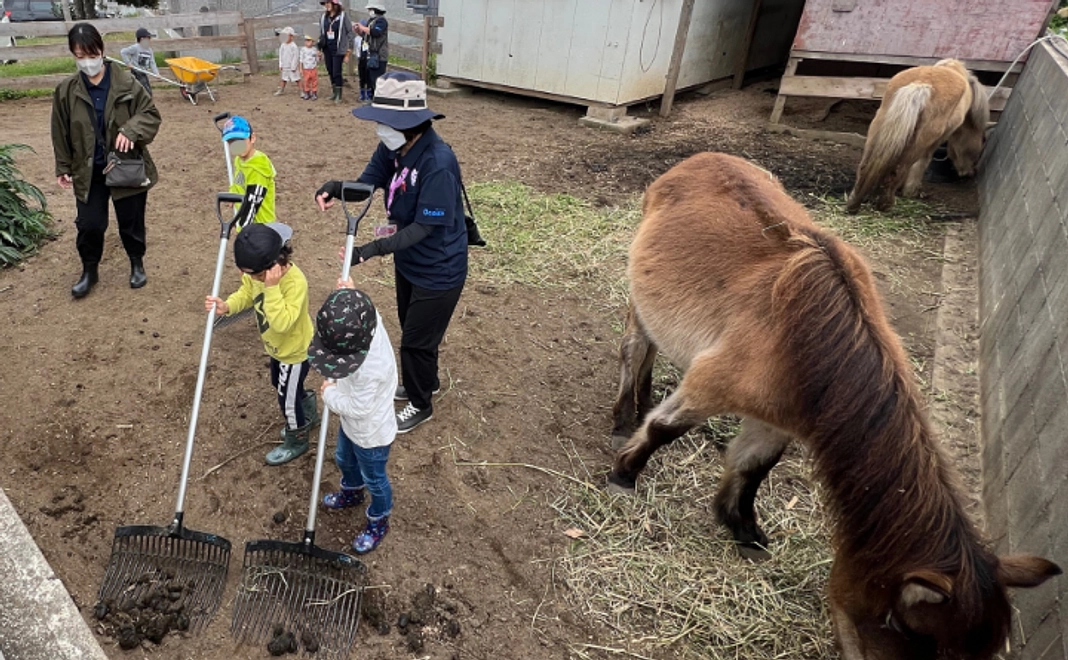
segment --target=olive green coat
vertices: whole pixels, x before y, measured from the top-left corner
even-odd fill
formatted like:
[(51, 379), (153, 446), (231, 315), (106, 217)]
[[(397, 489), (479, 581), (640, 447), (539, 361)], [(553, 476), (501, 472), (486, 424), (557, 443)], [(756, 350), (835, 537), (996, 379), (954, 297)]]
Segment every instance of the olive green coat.
[[(96, 140), (95, 110), (82, 75), (77, 73), (57, 85), (54, 93), (51, 124), (51, 134), (55, 159), (55, 173), (57, 177), (66, 174), (72, 176), (75, 197), (83, 203), (87, 202), (92, 176)], [(134, 155), (139, 151), (145, 162), (146, 175), (154, 186), (159, 176), (146, 147), (154, 139), (162, 119), (146, 90), (122, 67), (110, 62), (104, 62), (110, 69), (110, 86), (105, 107), (106, 131), (106, 152), (112, 152), (119, 132), (135, 143)], [(147, 187), (110, 189), (113, 199), (120, 199), (147, 191)]]

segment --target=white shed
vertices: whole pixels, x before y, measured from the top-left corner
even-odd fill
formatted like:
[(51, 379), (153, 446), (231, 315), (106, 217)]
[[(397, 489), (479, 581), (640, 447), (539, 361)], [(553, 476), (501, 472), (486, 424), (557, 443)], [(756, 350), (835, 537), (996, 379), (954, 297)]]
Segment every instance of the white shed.
[[(614, 120), (625, 114), (626, 106), (654, 99), (663, 94), (685, 0), (441, 0), (439, 10), (445, 21), (438, 35), (443, 47), (437, 61), (437, 75), (447, 85), (455, 83), (532, 95), (589, 106), (588, 114)], [(695, 88), (736, 78), (739, 82), (745, 70), (777, 65), (786, 61), (804, 0), (695, 0), (678, 73), (677, 89)]]

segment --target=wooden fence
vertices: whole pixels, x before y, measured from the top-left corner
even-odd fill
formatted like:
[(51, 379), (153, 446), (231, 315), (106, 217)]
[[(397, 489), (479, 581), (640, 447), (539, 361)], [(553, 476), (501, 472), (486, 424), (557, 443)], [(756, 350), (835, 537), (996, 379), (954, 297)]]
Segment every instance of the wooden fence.
[[(312, 12), (245, 18), (241, 12), (203, 12), (194, 14), (179, 14), (134, 18), (102, 19), (90, 21), (103, 35), (134, 31), (141, 26), (157, 33), (160, 37), (152, 40), (152, 48), (158, 52), (178, 52), (208, 49), (241, 48), (243, 70), (252, 75), (260, 72), (259, 55), (277, 49), (278, 41), (274, 31), (289, 25), (317, 25), (322, 12)], [(390, 53), (421, 65), (420, 73), (426, 72), (430, 55), (441, 53), (441, 46), (437, 39), (437, 27), (443, 26), (443, 17), (426, 16), (421, 23), (392, 20), (389, 24), (390, 33), (420, 38), (421, 48), (390, 44)], [(73, 23), (49, 21), (40, 22), (0, 23), (0, 39), (7, 37), (25, 38), (66, 36)], [(0, 48), (0, 60), (28, 61), (38, 59), (70, 56), (67, 43)], [(0, 88), (17, 89), (52, 88), (70, 74), (61, 74), (15, 77), (4, 76), (4, 68), (0, 64)], [(198, 36), (201, 27), (210, 27), (219, 32), (234, 32), (212, 36)], [(180, 38), (168, 38), (164, 30), (178, 30), (191, 35)], [(108, 51), (109, 56), (118, 57), (118, 52)]]

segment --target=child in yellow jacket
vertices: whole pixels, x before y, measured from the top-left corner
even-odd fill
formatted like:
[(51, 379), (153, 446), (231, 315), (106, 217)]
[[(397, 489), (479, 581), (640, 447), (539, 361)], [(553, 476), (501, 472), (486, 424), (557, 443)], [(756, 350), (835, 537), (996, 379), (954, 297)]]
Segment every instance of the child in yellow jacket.
[(303, 273), (290, 259), (292, 251), (288, 243), (293, 231), (287, 225), (274, 223), (248, 225), (234, 240), (234, 256), (237, 267), (242, 271), (242, 282), (238, 290), (225, 300), (208, 295), (204, 306), (218, 315), (236, 314), (249, 307), (253, 308), (265, 349), (270, 358), (271, 381), (277, 392), (278, 402), (285, 420), (281, 445), (267, 453), (266, 462), (270, 465), (280, 465), (298, 457), (308, 450), (310, 430), (318, 421), (315, 393), (304, 389), (304, 382), (309, 369), (308, 350), (314, 331), (308, 308), (308, 285)]

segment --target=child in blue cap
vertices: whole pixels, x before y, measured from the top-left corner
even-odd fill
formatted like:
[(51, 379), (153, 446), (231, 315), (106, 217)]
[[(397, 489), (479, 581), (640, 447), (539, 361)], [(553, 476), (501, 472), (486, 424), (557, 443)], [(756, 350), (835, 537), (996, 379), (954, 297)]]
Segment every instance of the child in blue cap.
[(233, 164), (234, 179), (229, 189), (230, 192), (243, 195), (244, 199), (238, 207), (238, 218), (236, 226), (240, 229), (252, 222), (267, 223), (276, 221), (275, 206), (275, 182), (276, 170), (266, 154), (256, 149), (256, 135), (247, 119), (240, 116), (233, 116), (225, 124), (223, 130), (223, 139), (228, 143), (230, 152), (234, 159)]

